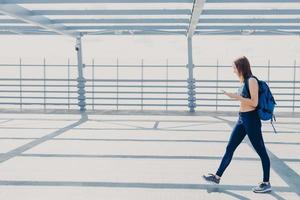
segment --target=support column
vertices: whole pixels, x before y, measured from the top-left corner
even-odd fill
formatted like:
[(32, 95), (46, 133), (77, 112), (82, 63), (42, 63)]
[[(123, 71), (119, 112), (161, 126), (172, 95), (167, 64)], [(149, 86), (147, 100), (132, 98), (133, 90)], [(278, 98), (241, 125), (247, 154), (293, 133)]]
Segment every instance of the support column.
[(196, 99), (195, 94), (196, 96), (195, 87), (195, 80), (193, 76), (193, 68), (194, 68), (192, 52), (192, 37), (187, 37), (188, 49), (188, 62), (187, 66), (188, 70), (188, 77), (187, 81), (188, 85), (188, 103), (189, 111), (191, 112), (195, 112), (196, 103)]
[(84, 65), (82, 61), (82, 50), (81, 39), (82, 35), (78, 35), (76, 39), (76, 43), (75, 50), (77, 51), (78, 71), (77, 85), (78, 91), (77, 90), (78, 96), (78, 106), (80, 107), (80, 111), (84, 112), (86, 109), (86, 104), (85, 99), (86, 101), (85, 92), (85, 83), (86, 81), (83, 75), (83, 69)]

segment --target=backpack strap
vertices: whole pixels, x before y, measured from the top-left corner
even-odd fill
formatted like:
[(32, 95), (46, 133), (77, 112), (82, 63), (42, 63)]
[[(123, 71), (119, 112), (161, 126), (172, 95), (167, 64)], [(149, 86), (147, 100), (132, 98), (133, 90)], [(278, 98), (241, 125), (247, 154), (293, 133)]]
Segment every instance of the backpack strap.
[(276, 133), (278, 132), (276, 130), (273, 123), (273, 118), (276, 123), (276, 119), (274, 114), (271, 119), (271, 122), (270, 122), (273, 128), (275, 134)]
[(248, 78), (244, 80), (244, 86), (246, 87), (247, 95), (249, 98), (251, 96), (249, 86), (249, 78)]
[(244, 80), (244, 84), (246, 88), (246, 90), (248, 94), (249, 97), (251, 97), (249, 86), (249, 79), (251, 78), (255, 78), (257, 80), (258, 86), (258, 92), (260, 92), (259, 86), (260, 87), (259, 83), (259, 79), (255, 76), (252, 75), (252, 76)]

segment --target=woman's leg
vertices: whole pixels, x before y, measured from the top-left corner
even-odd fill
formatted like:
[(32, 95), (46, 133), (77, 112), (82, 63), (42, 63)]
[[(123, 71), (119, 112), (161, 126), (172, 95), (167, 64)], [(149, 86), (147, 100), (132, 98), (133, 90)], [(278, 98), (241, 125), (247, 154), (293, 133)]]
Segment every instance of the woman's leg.
[(223, 157), (220, 165), (216, 173), (217, 176), (221, 177), (225, 170), (232, 160), (233, 154), (235, 150), (242, 141), (244, 138), (246, 134), (244, 127), (240, 118), (232, 131), (228, 144), (226, 148), (226, 151)]
[(251, 121), (244, 123), (247, 135), (248, 135), (250, 141), (257, 153), (260, 157), (262, 163), (263, 171), (263, 182), (269, 182), (270, 172), (270, 160), (265, 147), (263, 137), (262, 138), (261, 124), (260, 120), (250, 119)]

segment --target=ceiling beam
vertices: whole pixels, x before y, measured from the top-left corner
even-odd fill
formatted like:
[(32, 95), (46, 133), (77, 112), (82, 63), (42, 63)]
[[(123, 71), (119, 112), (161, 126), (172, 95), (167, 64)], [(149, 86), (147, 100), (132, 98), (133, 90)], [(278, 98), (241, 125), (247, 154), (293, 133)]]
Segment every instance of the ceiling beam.
[(167, 30), (186, 30), (187, 28), (187, 26), (181, 25), (168, 25), (170, 26), (164, 25), (166, 26), (160, 25), (148, 25), (150, 26), (142, 25), (135, 25), (137, 26), (131, 25), (127, 25), (129, 26), (123, 25), (110, 25), (108, 26), (68, 26), (68, 29), (71, 30), (162, 30), (160, 29)]
[(69, 31), (65, 26), (57, 24), (53, 24), (53, 22), (49, 19), (43, 16), (37, 16), (32, 13), (32, 11), (26, 9), (18, 5), (10, 4), (0, 4), (0, 13), (9, 16), (27, 23), (36, 26), (40, 27), (46, 30), (55, 32), (62, 35), (66, 35), (74, 37), (79, 34), (74, 31)]
[[(153, 19), (127, 19), (117, 18), (115, 19), (56, 19), (51, 21), (54, 23), (71, 23), (78, 24), (76, 23), (95, 24), (105, 24), (109, 23), (122, 24), (126, 23), (127, 24), (133, 24), (144, 23), (148, 24), (155, 23), (162, 24), (166, 23), (177, 24), (175, 23), (188, 24), (190, 19), (178, 18), (165, 18), (157, 19), (159, 18)], [(217, 23), (222, 24), (251, 24), (255, 23), (259, 24), (263, 23), (274, 24), (297, 23), (300, 23), (300, 18), (203, 18), (199, 20), (199, 23), (213, 24)], [(0, 19), (0, 24), (21, 24), (26, 23), (20, 20), (14, 19)]]
[[(235, 35), (248, 36), (248, 35), (252, 36), (256, 36), (281, 35), (296, 35), (300, 36), (300, 31), (284, 31), (274, 30), (272, 31), (257, 31), (246, 33), (248, 32), (236, 31), (218, 31), (214, 32), (208, 31), (195, 31), (194, 36), (201, 35), (206, 35), (208, 36), (213, 35), (211, 36), (218, 35), (226, 35), (230, 36), (231, 35)], [(139, 32), (134, 32), (134, 33), (126, 31), (127, 32), (118, 33), (113, 32), (99, 33), (88, 32), (87, 35), (139, 35), (184, 35), (187, 33), (184, 31), (176, 31), (169, 33), (163, 33), (158, 31), (156, 32), (147, 31)], [(17, 32), (6, 30), (0, 30), (0, 35), (19, 35), (20, 33), (23, 35), (58, 35), (57, 33), (53, 32), (45, 32), (33, 31)]]
[(144, 9), (134, 10), (130, 9), (126, 10), (119, 9), (116, 9), (112, 10), (33, 10), (34, 14), (39, 15), (190, 15), (191, 11), (188, 9)]
[(300, 9), (205, 9), (204, 11), (203, 9), (202, 15), (298, 15), (299, 17), (300, 13)]
[[(69, 3), (120, 3), (193, 3), (193, 0), (1, 0), (0, 3), (13, 4), (51, 4), (56, 3), (54, 4)], [(207, 3), (300, 3), (300, 0), (207, 0)]]
[(94, 31), (86, 32), (87, 35), (185, 35), (186, 33), (186, 31), (166, 31), (158, 30), (152, 29), (154, 30), (146, 30), (130, 31), (131, 30), (124, 31)]
[(192, 37), (194, 33), (194, 31), (195, 31), (198, 24), (199, 18), (202, 12), (205, 2), (205, 0), (194, 0), (194, 3), (191, 17), (189, 26), (187, 34), (188, 37)]
[[(69, 31), (70, 30), (100, 30), (98, 31), (105, 30), (114, 30), (112, 31), (118, 30), (122, 31), (135, 30), (145, 31), (150, 30), (181, 30), (185, 31), (187, 30), (187, 26), (176, 25), (170, 26), (157, 25), (147, 26), (131, 26), (123, 25), (125, 26), (119, 25), (112, 25), (110, 26), (68, 26)], [(293, 26), (282, 25), (278, 26), (266, 25), (208, 25), (199, 25), (196, 30), (198, 31), (213, 30), (220, 30), (224, 31), (237, 30), (293, 30), (300, 31), (300, 26), (297, 25)], [(11, 30), (18, 31), (16, 30), (25, 31), (41, 31), (45, 30), (38, 26), (14, 26), (10, 25), (8, 26), (0, 26), (0, 30)]]
[[(125, 24), (123, 23), (130, 24), (137, 24), (142, 23), (151, 24), (155, 23), (159, 24), (163, 24), (167, 23), (174, 24), (179, 23), (188, 24), (190, 20), (186, 19), (168, 18), (164, 18), (158, 19), (160, 18), (152, 19), (124, 19), (120, 18), (118, 19), (56, 19), (52, 21), (55, 23), (77, 23), (96, 24), (105, 24), (109, 23), (118, 24)], [(1, 23), (1, 19), (0, 21)]]
[(38, 26), (32, 26), (16, 25), (6, 25), (8, 26), (3, 25), (1, 27), (0, 25), (0, 30), (5, 30), (16, 31), (20, 30), (18, 31), (43, 31), (46, 30)]
[(300, 3), (300, 0), (207, 0), (207, 3)]
[(194, 1), (192, 0), (2, 0), (0, 3), (13, 4), (51, 4), (56, 3), (54, 4), (69, 3), (73, 3), (71, 4), (78, 3), (191, 3)]
[[(31, 12), (35, 15), (191, 15), (191, 11), (188, 9), (156, 9), (158, 10), (150, 9), (148, 10), (142, 9), (140, 10), (34, 10)], [(300, 15), (300, 9), (204, 9), (200, 15)]]
[(200, 25), (201, 26), (197, 26), (197, 30), (299, 30), (300, 32), (300, 26), (294, 25), (296, 26), (290, 26), (284, 25), (280, 26), (262, 25), (229, 25), (225, 26), (221, 25), (210, 26)]
[(255, 35), (259, 36), (260, 35), (267, 35), (265, 36), (272, 35), (299, 35), (300, 37), (300, 31), (283, 31), (279, 30), (261, 31), (239, 31), (236, 30), (232, 31), (195, 31), (195, 35), (236, 35), (249, 36)]
[(222, 24), (224, 23), (241, 24), (246, 24), (259, 23), (257, 24), (264, 23), (276, 24), (283, 23), (300, 23), (300, 18), (204, 18), (199, 20), (199, 23), (205, 23), (210, 24), (218, 23)]
[[(87, 31), (85, 30), (96, 30), (101, 31), (105, 30), (118, 31), (133, 31), (137, 30), (142, 31), (149, 31), (158, 30), (162, 31), (169, 30), (178, 30), (187, 32), (186, 31), (188, 26), (186, 25), (148, 25), (150, 26), (142, 25), (110, 25), (106, 26), (68, 26), (68, 30), (71, 31), (81, 32), (80, 33)], [(33, 26), (15, 25), (16, 26), (8, 25), (0, 25), (0, 30), (7, 30), (18, 31), (16, 30), (25, 31), (48, 31), (50, 30), (46, 30), (41, 27), (37, 26)], [(57, 32), (55, 32), (59, 34), (61, 33)]]

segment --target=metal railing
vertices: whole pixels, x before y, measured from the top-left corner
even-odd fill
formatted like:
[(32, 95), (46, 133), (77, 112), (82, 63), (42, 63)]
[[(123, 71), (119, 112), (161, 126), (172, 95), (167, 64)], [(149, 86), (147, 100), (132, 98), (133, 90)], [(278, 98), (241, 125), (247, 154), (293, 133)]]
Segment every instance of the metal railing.
[[(117, 110), (126, 109), (153, 110), (188, 110), (188, 95), (187, 70), (186, 65), (171, 65), (167, 62), (163, 65), (145, 65), (143, 59), (140, 64), (132, 65), (121, 65), (117, 59), (116, 64), (102, 65), (95, 64), (94, 58), (90, 64), (85, 65), (84, 71), (86, 80), (86, 100), (87, 110), (95, 110), (110, 109)], [(26, 108), (53, 109), (78, 109), (77, 104), (77, 65), (70, 64), (70, 60), (65, 64), (53, 65), (47, 64), (45, 58), (42, 64), (23, 64), (21, 58), (18, 64), (0, 64), (1, 77), (0, 80), (0, 108), (18, 108), (22, 109)], [(238, 102), (234, 102), (219, 92), (220, 89), (231, 91), (235, 90), (239, 85), (237, 80), (222, 78), (225, 73), (221, 73), (220, 70), (228, 70), (231, 66), (225, 66), (217, 64), (218, 65), (194, 65), (194, 71), (196, 82), (196, 111), (205, 110), (209, 110), (226, 111), (238, 106)], [(300, 107), (300, 82), (297, 78), (297, 66), (295, 61), (294, 65), (280, 66), (271, 66), (269, 61), (266, 66), (253, 66), (254, 69), (267, 71), (259, 77), (268, 82), (277, 101), (277, 110), (281, 111), (298, 112)], [(290, 70), (290, 78), (285, 74), (287, 78), (280, 76), (278, 81), (277, 77), (271, 78), (274, 69), (279, 70)], [(216, 70), (208, 76), (196, 70)]]

